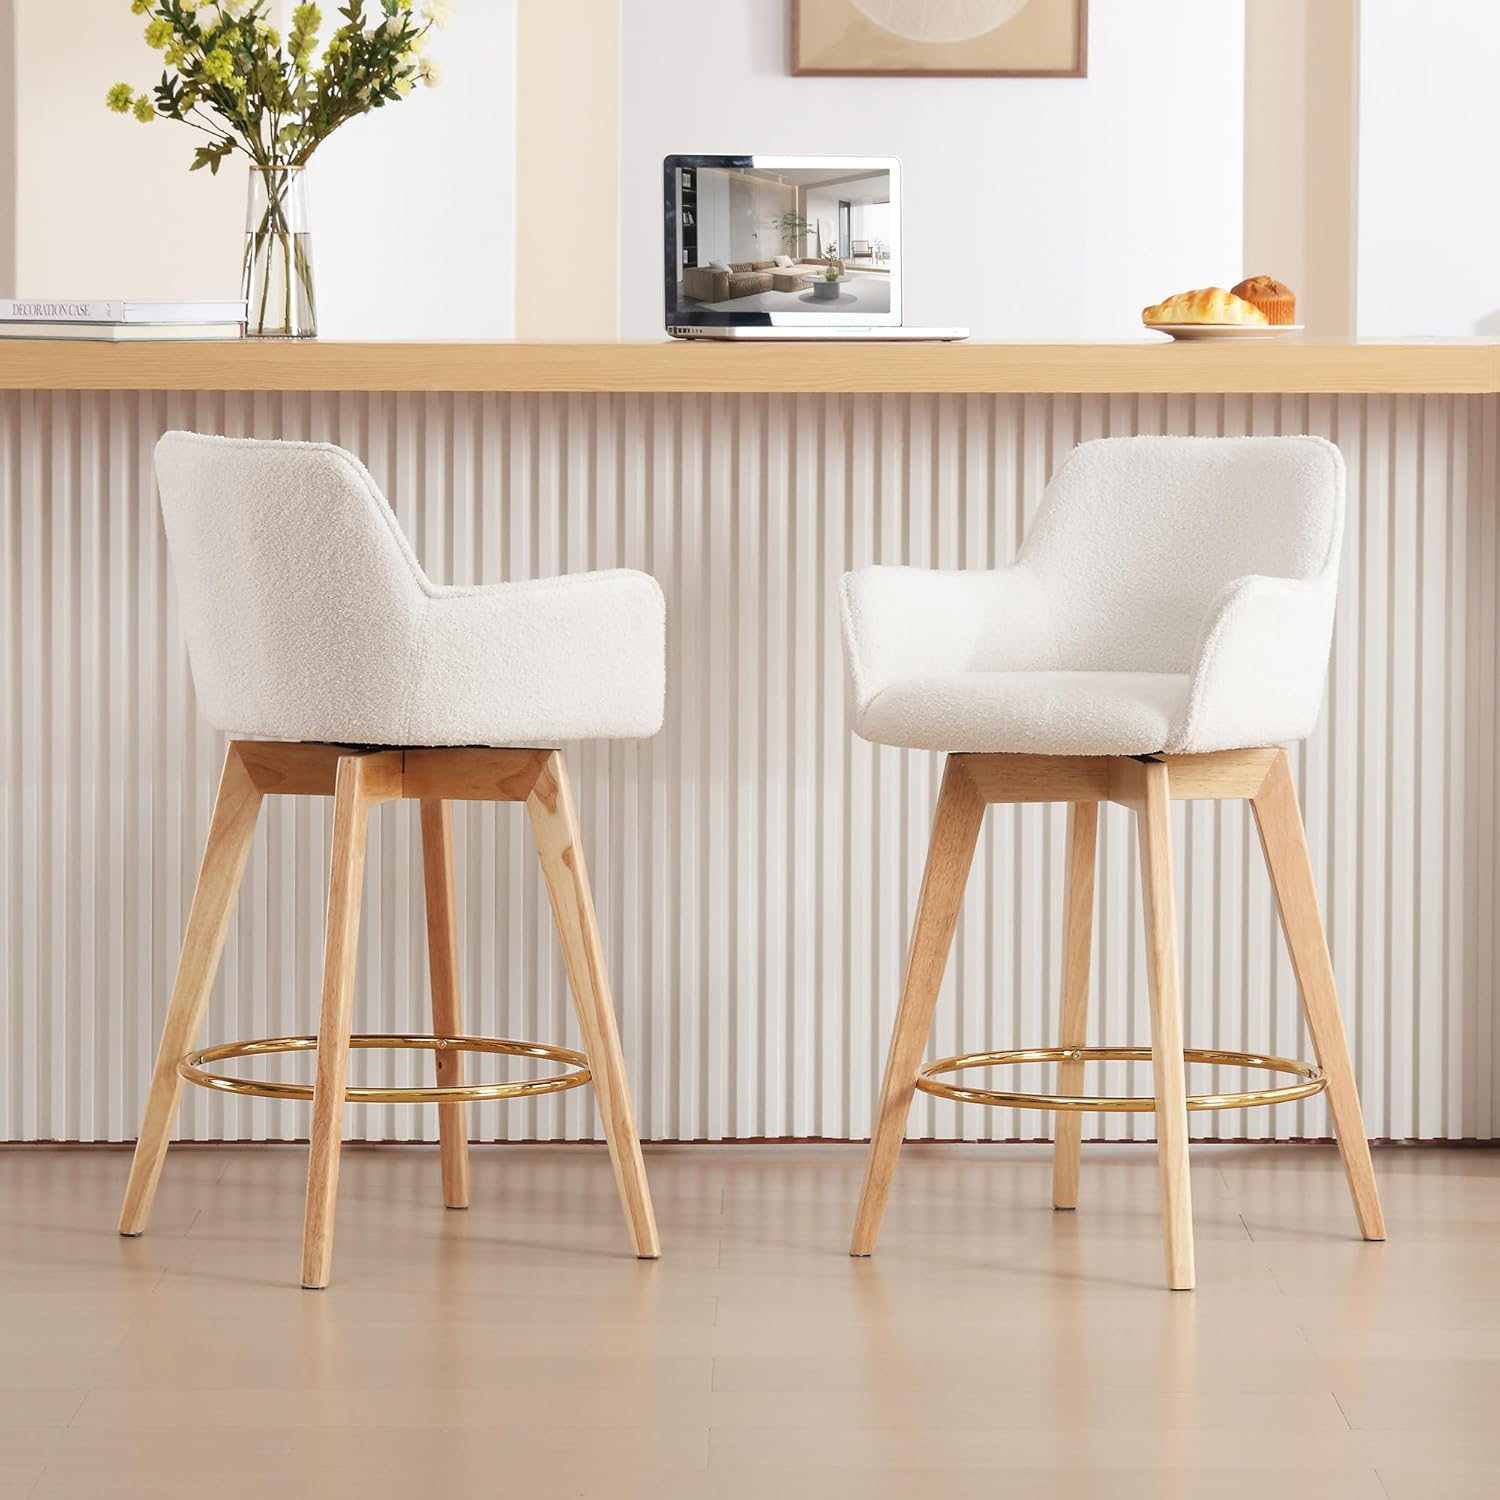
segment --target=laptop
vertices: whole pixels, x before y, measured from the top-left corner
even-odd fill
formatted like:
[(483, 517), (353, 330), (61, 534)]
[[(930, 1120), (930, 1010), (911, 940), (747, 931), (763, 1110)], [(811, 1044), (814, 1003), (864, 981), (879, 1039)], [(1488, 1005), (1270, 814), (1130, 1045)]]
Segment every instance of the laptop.
[(910, 328), (902, 326), (901, 275), (900, 164), (896, 158), (744, 155), (671, 155), (664, 159), (665, 314), (668, 335), (684, 338), (800, 340), (956, 340), (968, 337), (967, 328)]

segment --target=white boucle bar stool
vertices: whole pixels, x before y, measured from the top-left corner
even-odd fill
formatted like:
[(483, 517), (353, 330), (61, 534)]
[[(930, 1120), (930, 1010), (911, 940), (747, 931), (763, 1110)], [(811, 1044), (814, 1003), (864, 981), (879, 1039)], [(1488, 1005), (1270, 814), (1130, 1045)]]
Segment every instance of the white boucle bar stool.
[[(1155, 1110), (1169, 1287), (1195, 1285), (1186, 1113), (1296, 1099), (1326, 1090), (1360, 1229), (1366, 1239), (1384, 1240), (1385, 1230), (1286, 745), (1310, 735), (1320, 708), (1332, 631), (1344, 513), (1344, 465), (1336, 447), (1316, 437), (1200, 438), (1134, 437), (1081, 444), (1054, 475), (1016, 562), (992, 572), (872, 567), (845, 576), (842, 600), (850, 708), (856, 733), (874, 743), (948, 752), (850, 1253), (873, 1253), (915, 1090), (967, 1102), (1060, 1110), (1054, 1161), (1054, 1207), (1076, 1208), (1082, 1112)], [(986, 804), (1068, 801), (1071, 805), (1059, 1046), (970, 1054), (921, 1065)], [(1184, 1047), (1172, 873), (1170, 800), (1250, 800), (1318, 1063)], [(1151, 1004), (1152, 1048), (1085, 1047), (1098, 805), (1111, 800), (1137, 815)], [(1059, 1062), (1057, 1095), (959, 1087), (945, 1077), (964, 1069), (1033, 1062)], [(1243, 1093), (1187, 1096), (1186, 1061), (1229, 1064), (1289, 1074), (1293, 1082)], [(1080, 1093), (1088, 1060), (1151, 1058), (1155, 1097), (1100, 1097)]]
[[(438, 588), (425, 576), (383, 496), (359, 461), (334, 445), (230, 439), (174, 432), (155, 449), (161, 502), (198, 700), (208, 722), (231, 735), (119, 1226), (129, 1236), (145, 1229), (185, 1080), (229, 1092), (313, 1101), (301, 1284), (312, 1289), (328, 1284), (344, 1102), (427, 1101), (439, 1103), (443, 1199), (457, 1209), (469, 1202), (464, 1101), (525, 1096), (593, 1084), (635, 1254), (654, 1259), (660, 1250), (567, 770), (558, 744), (573, 739), (650, 737), (662, 726), (666, 616), (660, 587), (646, 574), (620, 570), (486, 587)], [(557, 1045), (464, 1036), (461, 1031), (450, 804), (453, 799), (526, 802), (585, 1048), (582, 1053)], [(333, 795), (335, 804), (319, 1033), (198, 1048), (197, 1038), (264, 795)], [(420, 801), (434, 1036), (350, 1035), (367, 820), (371, 808), (400, 797)], [(348, 1088), (349, 1047), (415, 1047), (435, 1053), (437, 1088)], [(252, 1081), (210, 1071), (224, 1057), (315, 1050), (314, 1085)], [(463, 1085), (464, 1051), (547, 1059), (568, 1065), (561, 1074), (503, 1083)]]

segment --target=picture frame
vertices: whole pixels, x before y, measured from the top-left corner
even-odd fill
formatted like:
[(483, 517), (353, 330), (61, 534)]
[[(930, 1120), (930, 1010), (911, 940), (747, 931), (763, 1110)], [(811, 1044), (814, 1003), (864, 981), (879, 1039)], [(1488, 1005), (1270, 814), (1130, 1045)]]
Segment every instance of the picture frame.
[[(955, 39), (928, 40), (883, 26), (875, 17), (900, 11), (904, 0), (791, 0), (791, 72), (793, 76), (1087, 78), (1088, 0), (994, 0), (997, 14), (1016, 4), (1010, 14), (1001, 14), (990, 31)], [(1020, 19), (1028, 22), (1025, 32), (999, 35)], [(1043, 53), (1057, 57), (1056, 64), (1038, 62)], [(1018, 65), (1005, 65), (1007, 51), (1014, 52)], [(966, 65), (965, 53), (975, 56), (976, 65)], [(914, 12), (921, 0), (911, 0)]]

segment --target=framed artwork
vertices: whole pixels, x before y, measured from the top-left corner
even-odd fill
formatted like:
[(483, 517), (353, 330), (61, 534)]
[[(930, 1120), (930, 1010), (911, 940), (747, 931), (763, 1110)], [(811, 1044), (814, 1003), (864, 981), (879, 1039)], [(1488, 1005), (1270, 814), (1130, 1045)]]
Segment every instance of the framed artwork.
[(796, 75), (1031, 77), (1086, 77), (1087, 0), (792, 0), (792, 72)]

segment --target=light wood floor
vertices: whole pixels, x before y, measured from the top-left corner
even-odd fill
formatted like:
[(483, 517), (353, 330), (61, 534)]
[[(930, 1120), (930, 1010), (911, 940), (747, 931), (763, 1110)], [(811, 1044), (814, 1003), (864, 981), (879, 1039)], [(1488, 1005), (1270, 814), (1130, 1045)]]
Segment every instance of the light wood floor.
[(1358, 1241), (1337, 1154), (1323, 1147), (1193, 1148), (1199, 1290), (1164, 1291), (1154, 1158), (1146, 1147), (1086, 1147), (1078, 1213), (1050, 1211), (1050, 1156), (1042, 1147), (911, 1147), (904, 1153), (877, 1257), (854, 1262), (844, 1253), (864, 1158), (862, 1147), (647, 1148), (665, 1256), (655, 1265), (631, 1259), (603, 1147), (476, 1147), (472, 1210), (444, 1211), (435, 1148), (348, 1148), (342, 1176), (333, 1286), (322, 1293), (297, 1288), (305, 1149), (173, 1148), (148, 1235), (123, 1241), (112, 1230), (130, 1159), (123, 1149), (0, 1149), (0, 1497), (264, 1497), (267, 1485), (332, 1497), (430, 1494), (697, 1497), (910, 1497), (945, 1493), (1136, 1500), (1212, 1495), (1424, 1500), (1500, 1496), (1500, 1151), (1387, 1148), (1375, 1157), (1392, 1238), (1383, 1247)]

